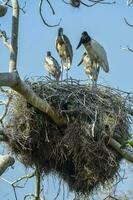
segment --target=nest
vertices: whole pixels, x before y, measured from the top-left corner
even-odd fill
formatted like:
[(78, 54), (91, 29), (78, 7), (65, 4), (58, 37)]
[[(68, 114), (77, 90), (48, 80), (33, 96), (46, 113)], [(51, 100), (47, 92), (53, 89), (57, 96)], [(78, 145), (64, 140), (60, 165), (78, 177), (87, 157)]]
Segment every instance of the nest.
[(120, 155), (109, 146), (109, 137), (113, 138), (121, 144), (130, 138), (130, 117), (127, 112), (130, 108), (130, 101), (128, 97), (121, 92), (113, 89), (101, 86), (94, 87), (90, 85), (82, 84), (74, 80), (58, 83), (54, 81), (46, 79), (40, 79), (38, 80), (26, 80), (26, 83), (31, 86), (37, 95), (48, 101), (50, 105), (54, 106), (62, 115), (68, 119), (68, 124), (64, 126), (59, 127), (44, 113), (30, 105), (22, 96), (15, 92), (10, 108), (10, 111), (8, 115), (7, 134), (7, 143), (12, 151), (21, 161), (24, 165), (32, 167), (38, 164), (43, 174), (46, 175), (53, 172), (64, 180), (68, 185), (70, 190), (79, 194), (83, 194), (87, 195), (94, 191), (99, 185), (105, 186), (108, 181), (116, 176), (118, 171), (121, 159)]

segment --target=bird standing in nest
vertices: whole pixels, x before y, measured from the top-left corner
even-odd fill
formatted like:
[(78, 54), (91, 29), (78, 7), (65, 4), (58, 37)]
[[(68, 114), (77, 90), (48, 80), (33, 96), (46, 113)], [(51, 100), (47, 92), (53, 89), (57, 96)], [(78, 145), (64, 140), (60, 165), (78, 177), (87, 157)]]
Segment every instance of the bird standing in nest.
[(63, 28), (59, 28), (58, 31), (58, 35), (56, 39), (56, 49), (61, 59), (62, 69), (62, 77), (63, 75), (63, 71), (64, 69), (67, 70), (66, 77), (67, 75), (67, 81), (68, 79), (68, 70), (70, 69), (72, 62), (73, 57), (73, 53), (72, 46), (67, 36), (63, 34)]
[[(93, 78), (95, 82), (97, 80), (99, 72), (100, 67), (104, 68), (103, 69), (106, 73), (109, 72), (109, 66), (106, 53), (103, 47), (95, 40), (90, 37), (86, 31), (84, 31), (81, 36), (81, 38), (77, 47), (77, 49), (83, 44), (85, 48), (86, 51), (82, 58), (81, 63), (83, 62), (85, 65), (85, 69), (87, 73), (88, 70), (88, 75), (90, 71), (93, 72), (93, 76), (90, 74)], [(93, 68), (95, 69), (91, 69), (91, 71), (89, 68)]]
[(50, 77), (51, 77), (51, 75), (57, 80), (55, 81), (59, 81), (61, 73), (61, 68), (56, 59), (53, 57), (52, 56), (50, 50), (49, 52), (48, 50), (47, 55), (45, 58), (45, 63), (44, 61), (45, 68), (46, 68), (48, 72)]
[(84, 69), (86, 73), (90, 78), (91, 79), (93, 84), (96, 85), (99, 73), (100, 67), (96, 61), (91, 62), (93, 61), (92, 60), (90, 56), (85, 52), (83, 55), (81, 60), (79, 64), (77, 65), (79, 66), (83, 63), (84, 65)]

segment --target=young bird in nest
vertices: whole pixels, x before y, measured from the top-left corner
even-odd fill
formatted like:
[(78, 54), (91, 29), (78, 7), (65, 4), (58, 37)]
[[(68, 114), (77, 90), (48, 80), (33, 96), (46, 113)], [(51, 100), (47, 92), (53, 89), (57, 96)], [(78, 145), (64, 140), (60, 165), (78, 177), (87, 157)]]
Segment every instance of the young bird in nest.
[(109, 72), (109, 66), (107, 57), (106, 52), (102, 46), (95, 40), (90, 37), (86, 31), (84, 31), (81, 36), (81, 38), (77, 47), (77, 49), (83, 44), (85, 48), (86, 52), (88, 55), (91, 61), (91, 63), (96, 63), (94, 64), (98, 67), (102, 67), (103, 69), (106, 73)]
[(45, 58), (45, 62), (44, 63), (45, 67), (48, 72), (50, 77), (51, 77), (51, 75), (57, 80), (55, 81), (59, 81), (61, 73), (61, 68), (56, 59), (53, 57), (52, 56), (50, 50), (49, 52), (48, 50), (47, 55)]
[(72, 63), (73, 55), (72, 45), (71, 45), (70, 41), (67, 36), (63, 34), (63, 28), (59, 28), (58, 31), (58, 35), (56, 39), (56, 49), (61, 59), (62, 68), (62, 72), (63, 74), (63, 69), (67, 70), (67, 80), (68, 78), (68, 71), (70, 68)]
[(83, 62), (84, 66), (84, 69), (86, 73), (90, 78), (92, 81), (92, 83), (96, 85), (99, 73), (100, 67), (98, 63), (97, 64), (96, 60), (92, 60), (90, 56), (90, 55), (85, 52), (83, 55), (81, 60), (79, 64), (77, 65), (80, 66)]

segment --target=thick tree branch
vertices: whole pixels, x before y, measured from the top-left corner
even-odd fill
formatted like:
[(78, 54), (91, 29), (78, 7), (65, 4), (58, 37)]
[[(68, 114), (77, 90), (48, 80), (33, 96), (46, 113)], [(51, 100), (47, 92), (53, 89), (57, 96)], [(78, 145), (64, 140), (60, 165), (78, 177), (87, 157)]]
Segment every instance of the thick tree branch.
[(18, 0), (12, 0), (13, 15), (12, 18), (12, 29), (11, 44), (10, 60), (9, 65), (9, 72), (12, 72), (16, 70), (17, 62), (18, 46), (18, 38), (19, 22), (19, 7)]
[(3, 174), (8, 167), (13, 165), (15, 161), (14, 158), (9, 155), (0, 155), (0, 176)]
[(121, 148), (121, 144), (119, 143), (115, 140), (111, 138), (110, 140), (109, 138), (109, 144), (112, 148), (113, 146), (113, 150), (114, 149), (124, 158), (128, 161), (132, 163), (133, 163), (133, 155), (125, 150)]
[(43, 100), (35, 94), (33, 90), (25, 83), (21, 80), (17, 72), (13, 72), (11, 73), (0, 73), (0, 86), (6, 86), (10, 87), (14, 90), (21, 94), (29, 103), (43, 112), (49, 115), (54, 122), (59, 126), (67, 123), (67, 120), (62, 117), (55, 109), (55, 108), (50, 106), (46, 100)]

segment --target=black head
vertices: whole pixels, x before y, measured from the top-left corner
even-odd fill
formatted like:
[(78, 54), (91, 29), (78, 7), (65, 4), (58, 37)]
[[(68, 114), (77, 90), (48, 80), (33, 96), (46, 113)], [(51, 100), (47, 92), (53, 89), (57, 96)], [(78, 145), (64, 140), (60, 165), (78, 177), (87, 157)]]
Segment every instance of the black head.
[(51, 52), (49, 51), (47, 51), (47, 56), (51, 56)]
[(63, 34), (63, 28), (60, 27), (58, 30), (58, 36), (62, 36)]
[(86, 45), (85, 44), (91, 41), (91, 38), (85, 30), (83, 33), (82, 31), (81, 38), (78, 45), (76, 49), (78, 49), (81, 45), (82, 44)]

